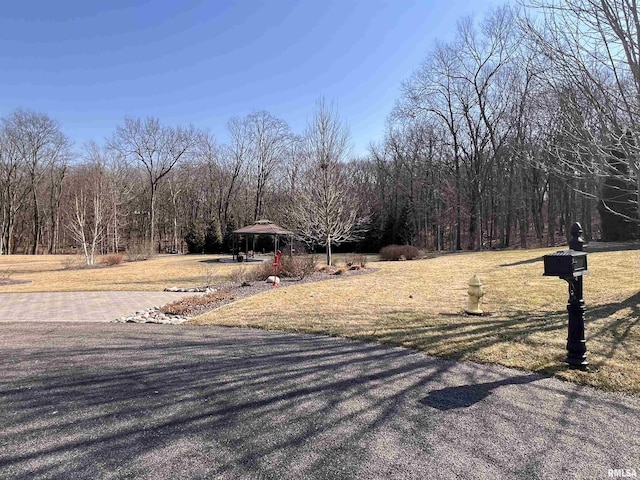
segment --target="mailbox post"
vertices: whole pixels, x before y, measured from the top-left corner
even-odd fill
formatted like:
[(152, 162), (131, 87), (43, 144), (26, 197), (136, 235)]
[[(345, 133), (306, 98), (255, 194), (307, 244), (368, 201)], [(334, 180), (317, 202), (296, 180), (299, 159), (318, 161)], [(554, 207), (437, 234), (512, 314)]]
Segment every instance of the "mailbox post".
[(583, 276), (588, 274), (587, 263), (587, 254), (583, 251), (584, 247), (583, 232), (580, 224), (576, 222), (571, 227), (571, 239), (569, 243), (570, 250), (556, 252), (556, 253), (544, 256), (544, 276), (556, 276), (568, 282), (569, 297), (567, 308), (569, 319), (568, 323), (567, 356), (565, 362), (575, 369), (587, 370), (588, 366), (586, 355), (586, 345), (584, 319), (585, 305), (583, 297)]

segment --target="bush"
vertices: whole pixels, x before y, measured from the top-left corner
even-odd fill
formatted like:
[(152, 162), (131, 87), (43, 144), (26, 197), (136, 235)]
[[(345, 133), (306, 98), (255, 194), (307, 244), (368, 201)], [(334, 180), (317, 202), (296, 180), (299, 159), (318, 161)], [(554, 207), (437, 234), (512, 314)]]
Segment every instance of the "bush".
[(87, 264), (85, 256), (82, 254), (72, 254), (65, 257), (62, 261), (62, 268), (66, 270), (89, 268)]
[(217, 269), (213, 265), (209, 264), (205, 264), (201, 266), (201, 271), (204, 278), (204, 285), (211, 286), (214, 282), (217, 273)]
[(252, 270), (244, 264), (241, 264), (230, 271), (227, 276), (230, 281), (234, 283), (242, 283), (255, 281), (255, 278), (253, 278)]
[(413, 246), (409, 245), (389, 245), (382, 248), (379, 253), (380, 259), (384, 261), (412, 260), (420, 257), (420, 253), (419, 249)]
[(250, 266), (246, 264), (242, 264), (236, 267), (234, 267), (228, 275), (229, 281), (236, 283), (248, 283), (258, 281), (263, 281), (267, 279), (267, 277), (274, 274), (274, 270), (272, 264), (269, 262), (265, 262)]
[(302, 255), (298, 256), (282, 256), (282, 269), (281, 276), (302, 280), (315, 272), (317, 268), (317, 261), (315, 256), (311, 255)]
[(367, 260), (366, 255), (362, 254), (351, 253), (345, 255), (345, 262), (346, 266), (350, 267), (354, 266), (358, 266), (361, 268), (366, 268)]
[(274, 268), (271, 261), (266, 261), (268, 262), (263, 262), (259, 264), (254, 265), (250, 268), (253, 272), (255, 282), (256, 281), (265, 281), (269, 276), (274, 275)]
[(112, 253), (101, 257), (100, 263), (104, 265), (110, 266), (119, 265), (123, 263), (124, 261), (124, 255), (120, 253)]
[(152, 247), (148, 244), (136, 245), (130, 246), (126, 249), (125, 254), (126, 261), (129, 262), (143, 261), (148, 259), (153, 256)]

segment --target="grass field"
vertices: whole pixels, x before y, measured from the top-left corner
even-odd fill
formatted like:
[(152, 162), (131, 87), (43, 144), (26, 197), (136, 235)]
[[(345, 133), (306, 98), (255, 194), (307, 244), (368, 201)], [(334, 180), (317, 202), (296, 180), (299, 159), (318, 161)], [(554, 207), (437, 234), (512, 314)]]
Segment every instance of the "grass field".
[[(589, 255), (589, 274), (585, 279), (587, 349), (592, 371), (586, 373), (570, 369), (563, 363), (567, 333), (567, 284), (558, 278), (543, 277), (542, 255), (558, 249), (548, 249), (452, 254), (426, 260), (403, 262), (376, 262), (368, 265), (379, 270), (367, 275), (282, 288), (231, 304), (197, 318), (191, 323), (250, 327), (325, 334), (411, 347), (434, 355), (503, 365), (552, 375), (605, 389), (640, 394), (640, 276), (634, 274), (640, 268), (640, 251), (630, 251), (593, 253)], [(485, 284), (486, 294), (483, 307), (488, 316), (474, 317), (465, 315), (467, 280), (476, 272)]]
[[(374, 273), (278, 288), (234, 303), (194, 319), (191, 323), (250, 327), (325, 334), (406, 346), (435, 355), (503, 365), (552, 375), (606, 389), (640, 394), (640, 274), (640, 250), (589, 253), (589, 274), (585, 279), (587, 351), (592, 370), (586, 373), (568, 369), (563, 362), (567, 332), (567, 285), (563, 280), (542, 276), (542, 256), (555, 249), (547, 249), (451, 254), (425, 260), (398, 262), (371, 262), (369, 267)], [(0, 277), (31, 282), (0, 286), (0, 292), (117, 290), (160, 290), (168, 286), (191, 286), (228, 281), (227, 274), (240, 265), (216, 262), (216, 256), (160, 256), (149, 260), (106, 268), (74, 270), (63, 269), (66, 257), (0, 256)], [(487, 292), (483, 300), (486, 316), (472, 317), (464, 314), (468, 279), (475, 273), (480, 276)]]
[(220, 256), (210, 255), (160, 255), (145, 261), (126, 263), (117, 266), (86, 269), (70, 269), (66, 267), (70, 257), (59, 255), (31, 256), (22, 255), (0, 256), (0, 278), (7, 277), (11, 280), (25, 280), (30, 283), (13, 284), (0, 286), (0, 292), (82, 291), (160, 291), (164, 288), (171, 286), (188, 287), (228, 281), (227, 276), (231, 269), (238, 268), (238, 264), (217, 262)]

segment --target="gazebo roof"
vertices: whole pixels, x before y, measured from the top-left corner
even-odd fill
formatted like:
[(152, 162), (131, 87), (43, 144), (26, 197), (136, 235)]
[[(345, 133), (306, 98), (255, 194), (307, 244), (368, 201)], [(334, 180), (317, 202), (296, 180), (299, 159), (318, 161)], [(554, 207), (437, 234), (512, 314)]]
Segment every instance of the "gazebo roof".
[(258, 220), (252, 225), (243, 227), (239, 229), (233, 231), (234, 234), (244, 234), (257, 235), (261, 234), (278, 235), (293, 235), (293, 232), (286, 230), (272, 222), (268, 220)]

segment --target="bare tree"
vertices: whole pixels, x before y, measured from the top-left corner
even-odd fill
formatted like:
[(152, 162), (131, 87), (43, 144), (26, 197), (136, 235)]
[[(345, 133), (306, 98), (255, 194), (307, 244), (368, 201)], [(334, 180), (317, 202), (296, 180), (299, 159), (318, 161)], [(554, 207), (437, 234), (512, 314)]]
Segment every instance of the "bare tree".
[(289, 225), (296, 230), (303, 241), (325, 247), (327, 265), (332, 265), (332, 246), (357, 238), (357, 227), (363, 222), (358, 217), (359, 203), (351, 188), (345, 162), (349, 147), (349, 136), (347, 128), (340, 122), (334, 109), (321, 100), (317, 105), (311, 121), (306, 129), (304, 137), (304, 155), (305, 169), (293, 202)]
[(276, 169), (283, 165), (292, 136), (289, 127), (285, 121), (277, 118), (265, 111), (260, 111), (249, 115), (246, 119), (246, 127), (250, 138), (251, 160), (251, 171), (255, 184), (254, 221), (260, 219), (264, 212), (264, 200), (265, 190)]
[(51, 165), (49, 175), (49, 222), (50, 226), (48, 252), (50, 254), (56, 254), (59, 244), (61, 217), (61, 201), (65, 179), (68, 169), (68, 165), (65, 161)]
[(244, 176), (247, 171), (250, 152), (250, 137), (246, 121), (234, 117), (229, 120), (227, 127), (231, 140), (230, 144), (222, 148), (221, 159), (221, 180), (220, 184), (221, 218), (221, 225), (225, 229), (230, 221), (230, 215), (232, 204), (236, 197), (239, 189), (245, 181)]
[(610, 202), (605, 198), (600, 198), (603, 210), (640, 225), (640, 204), (637, 199), (640, 188), (640, 17), (636, 0), (531, 0), (528, 4), (534, 14), (523, 20), (532, 43), (550, 60), (546, 79), (562, 108), (557, 127), (563, 142), (552, 142), (550, 150), (557, 170), (570, 169), (575, 176), (614, 178), (615, 188), (627, 199), (623, 202)]
[(86, 264), (91, 267), (95, 262), (96, 249), (104, 236), (106, 220), (105, 209), (108, 198), (105, 194), (106, 178), (106, 173), (103, 162), (97, 161), (78, 166), (73, 172), (74, 190), (71, 199), (71, 206), (66, 226), (73, 238), (80, 246), (85, 257)]
[(40, 185), (53, 165), (57, 163), (65, 163), (69, 157), (70, 140), (61, 132), (59, 123), (44, 114), (23, 110), (17, 110), (3, 121), (7, 135), (13, 145), (14, 151), (26, 170), (32, 201), (32, 238), (31, 253), (36, 254), (40, 243), (41, 225)]
[(6, 122), (3, 118), (0, 134), (0, 204), (2, 211), (2, 228), (0, 242), (0, 254), (12, 254), (14, 250), (14, 232), (18, 215), (25, 206), (25, 202), (29, 192), (29, 185), (25, 160), (19, 153), (13, 137), (14, 133), (11, 129), (7, 128)]
[(513, 104), (509, 84), (511, 80), (510, 70), (518, 42), (518, 33), (514, 23), (514, 11), (506, 6), (492, 12), (479, 23), (468, 17), (459, 22), (456, 39), (450, 44), (439, 44), (424, 64), (403, 87), (403, 95), (396, 110), (396, 116), (402, 120), (411, 119), (414, 123), (431, 126), (434, 131), (444, 131), (447, 137), (444, 141), (449, 145), (458, 194), (457, 207), (458, 232), (456, 244), (460, 246), (460, 231), (462, 200), (460, 196), (464, 191), (469, 211), (469, 248), (483, 248), (483, 231), (486, 227), (486, 190), (497, 159), (502, 155), (507, 140), (512, 132), (508, 114)]
[(124, 125), (117, 128), (109, 143), (109, 147), (117, 151), (130, 160), (140, 162), (145, 168), (150, 195), (149, 206), (150, 225), (149, 244), (150, 249), (155, 248), (156, 209), (155, 208), (157, 191), (159, 182), (172, 170), (177, 163), (191, 152), (197, 140), (197, 136), (193, 127), (186, 128), (162, 126), (158, 119), (148, 118), (143, 121), (139, 119), (126, 118)]

